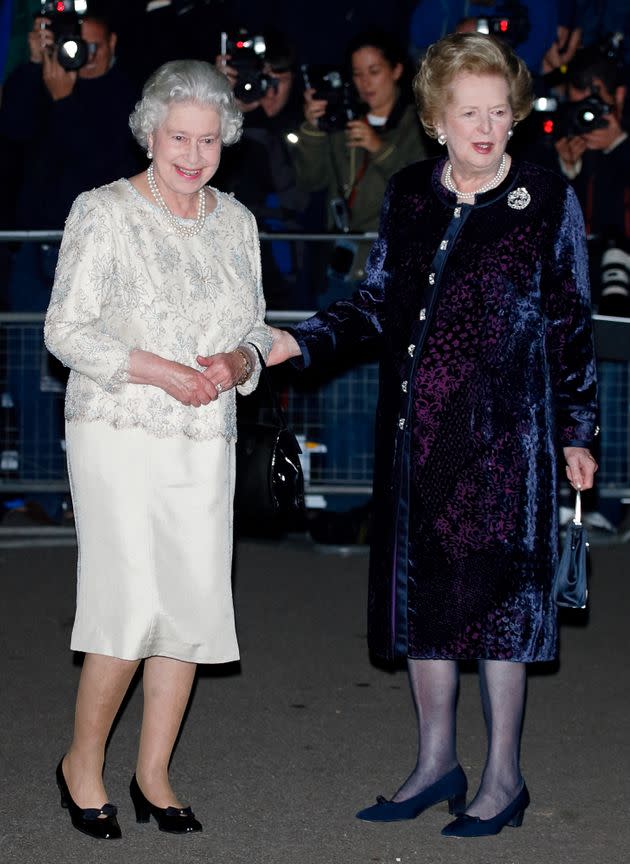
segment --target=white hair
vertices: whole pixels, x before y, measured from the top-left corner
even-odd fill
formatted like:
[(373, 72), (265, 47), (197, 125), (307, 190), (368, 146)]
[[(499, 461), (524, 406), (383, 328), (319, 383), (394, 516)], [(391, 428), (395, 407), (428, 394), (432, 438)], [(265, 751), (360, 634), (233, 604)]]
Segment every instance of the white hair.
[(129, 119), (131, 131), (141, 147), (146, 148), (149, 136), (161, 126), (172, 103), (192, 103), (203, 106), (213, 106), (220, 116), (221, 138), (224, 145), (234, 144), (240, 138), (243, 120), (241, 111), (237, 107), (227, 78), (210, 63), (198, 60), (176, 60), (164, 64), (153, 73), (144, 85), (141, 99), (136, 105)]

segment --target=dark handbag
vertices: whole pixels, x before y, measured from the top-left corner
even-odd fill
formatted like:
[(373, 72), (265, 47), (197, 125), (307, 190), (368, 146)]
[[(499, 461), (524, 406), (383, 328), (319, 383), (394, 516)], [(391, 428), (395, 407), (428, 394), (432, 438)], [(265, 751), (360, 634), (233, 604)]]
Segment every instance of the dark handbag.
[(581, 521), (581, 494), (577, 491), (574, 517), (567, 527), (566, 535), (560, 560), (554, 577), (553, 588), (553, 595), (558, 606), (585, 609), (587, 602), (588, 591), (587, 586), (587, 554), (588, 544), (587, 533)]
[(237, 425), (235, 511), (238, 518), (244, 521), (265, 521), (283, 519), (302, 513), (304, 509), (304, 479), (300, 460), (301, 448), (294, 434), (288, 427), (263, 358), (257, 347), (252, 345), (260, 358), (261, 368), (259, 384), (255, 393), (240, 400)]

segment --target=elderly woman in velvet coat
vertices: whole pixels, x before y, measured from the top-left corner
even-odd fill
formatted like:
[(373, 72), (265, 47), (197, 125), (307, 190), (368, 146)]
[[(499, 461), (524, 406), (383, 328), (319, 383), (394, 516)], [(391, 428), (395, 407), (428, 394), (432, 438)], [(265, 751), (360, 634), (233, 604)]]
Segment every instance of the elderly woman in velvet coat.
[[(457, 818), (442, 830), (451, 837), (496, 834), (506, 825), (519, 826), (530, 799), (518, 762), (528, 663), (554, 660), (557, 650), (556, 610), (551, 590), (558, 555), (557, 458), (562, 455), (573, 488), (590, 488), (597, 466), (588, 449), (596, 433), (596, 388), (584, 228), (580, 207), (570, 187), (557, 175), (512, 159), (505, 151), (514, 126), (531, 108), (531, 82), (526, 67), (505, 44), (480, 34), (451, 35), (430, 47), (413, 84), (426, 131), (447, 148), (444, 157), (403, 168), (389, 183), (365, 281), (351, 299), (338, 302), (291, 331), (276, 331), (271, 363), (301, 357), (293, 363), (316, 364), (373, 338), (380, 342), (380, 385), (377, 421), (374, 540), (370, 562), (369, 645), (373, 660), (392, 662), (405, 657), (419, 725), (419, 750), (415, 768), (390, 800), (383, 797), (356, 815), (369, 821), (413, 819), (432, 805), (446, 800)], [(466, 807), (467, 779), (458, 761), (455, 738), (458, 661), (478, 660), (483, 710), (488, 732), (487, 758), (478, 790)]]

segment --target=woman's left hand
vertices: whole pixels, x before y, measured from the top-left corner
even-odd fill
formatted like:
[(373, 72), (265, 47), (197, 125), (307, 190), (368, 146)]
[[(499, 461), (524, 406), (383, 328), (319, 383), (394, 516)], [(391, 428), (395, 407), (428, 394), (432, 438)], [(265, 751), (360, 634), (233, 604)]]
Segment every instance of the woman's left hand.
[(574, 489), (582, 491), (592, 488), (594, 481), (594, 475), (598, 469), (598, 465), (588, 449), (581, 447), (564, 447), (563, 451), (566, 464), (566, 470), (569, 481)]
[(377, 153), (382, 148), (383, 144), (381, 139), (371, 126), (364, 120), (355, 120), (348, 123), (345, 131), (346, 137), (346, 142), (348, 147), (360, 147), (373, 154)]
[(207, 357), (199, 356), (196, 359), (198, 364), (204, 368), (202, 374), (213, 383), (219, 394), (233, 387), (240, 378), (243, 372), (243, 360), (240, 354), (233, 352), (219, 353)]

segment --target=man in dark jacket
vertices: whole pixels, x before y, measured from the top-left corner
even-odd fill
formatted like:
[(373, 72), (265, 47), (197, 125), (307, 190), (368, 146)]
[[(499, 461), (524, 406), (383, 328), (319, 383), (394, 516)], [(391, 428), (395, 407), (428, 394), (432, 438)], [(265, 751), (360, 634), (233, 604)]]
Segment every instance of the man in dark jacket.
[[(113, 64), (116, 39), (105, 18), (93, 12), (80, 22), (80, 35), (87, 44), (87, 61), (77, 70), (67, 71), (60, 63), (50, 18), (37, 18), (28, 37), (30, 61), (15, 69), (5, 84), (0, 115), (0, 179), (5, 193), (0, 216), (2, 228), (62, 230), (72, 203), (79, 193), (138, 171), (138, 156), (127, 124), (136, 96), (121, 70)], [(17, 409), (19, 475), (22, 480), (53, 479), (63, 468), (62, 434), (59, 413), (60, 400), (48, 364), (45, 350), (34, 332), (35, 346), (24, 357), (19, 350), (19, 339), (9, 342), (5, 391)], [(58, 253), (58, 243), (24, 243), (13, 255), (4, 306), (15, 312), (44, 312), (48, 304)], [(41, 496), (41, 501), (50, 516), (58, 515), (60, 496)]]

